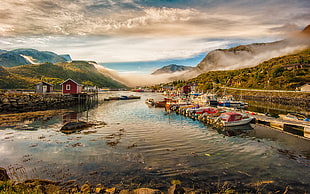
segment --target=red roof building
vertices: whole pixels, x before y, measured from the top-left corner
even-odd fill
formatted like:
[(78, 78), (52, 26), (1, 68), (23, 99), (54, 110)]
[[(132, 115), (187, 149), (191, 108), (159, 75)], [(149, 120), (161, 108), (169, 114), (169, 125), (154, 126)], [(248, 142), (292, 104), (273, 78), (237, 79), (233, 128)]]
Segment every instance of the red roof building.
[(187, 85), (186, 85), (182, 87), (182, 93), (187, 94), (191, 92), (191, 86)]
[(69, 78), (70, 79), (68, 79), (59, 85), (63, 86), (62, 87), (62, 93), (65, 94), (77, 94), (82, 92), (82, 89), (83, 85), (78, 83), (75, 81)]

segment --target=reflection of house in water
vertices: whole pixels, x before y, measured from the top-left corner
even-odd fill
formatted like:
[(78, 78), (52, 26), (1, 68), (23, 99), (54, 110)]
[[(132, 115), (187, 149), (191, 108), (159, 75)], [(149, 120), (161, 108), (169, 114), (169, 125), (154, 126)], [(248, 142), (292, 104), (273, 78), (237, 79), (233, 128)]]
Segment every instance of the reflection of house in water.
[(53, 85), (46, 82), (41, 82), (37, 84), (36, 83), (36, 87), (35, 89), (36, 93), (40, 94), (44, 94), (53, 92)]
[(74, 121), (78, 121), (81, 117), (81, 113), (71, 112), (72, 113), (68, 113), (64, 115), (63, 116), (63, 123), (66, 123)]

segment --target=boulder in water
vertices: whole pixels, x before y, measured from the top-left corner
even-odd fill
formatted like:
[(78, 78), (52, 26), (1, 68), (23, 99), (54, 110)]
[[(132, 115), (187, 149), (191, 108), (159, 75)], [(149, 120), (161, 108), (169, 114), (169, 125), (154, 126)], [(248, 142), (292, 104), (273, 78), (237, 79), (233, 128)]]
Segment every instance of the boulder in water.
[(71, 122), (67, 123), (62, 127), (60, 131), (67, 134), (78, 132), (86, 128), (93, 126), (93, 124), (86, 122), (82, 121), (79, 121), (75, 122)]

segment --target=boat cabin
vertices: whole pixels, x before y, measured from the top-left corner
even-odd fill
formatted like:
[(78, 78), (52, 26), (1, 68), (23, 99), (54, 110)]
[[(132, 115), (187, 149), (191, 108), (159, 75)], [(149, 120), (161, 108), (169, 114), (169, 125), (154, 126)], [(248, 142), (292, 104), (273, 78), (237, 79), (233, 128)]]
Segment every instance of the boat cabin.
[(228, 122), (234, 121), (238, 121), (242, 120), (242, 115), (238, 113), (232, 112), (225, 112), (227, 113), (222, 113), (220, 117), (221, 117), (221, 120)]
[(68, 79), (59, 85), (63, 86), (62, 87), (62, 93), (65, 94), (77, 94), (82, 92), (82, 89), (83, 85), (78, 83), (75, 81), (71, 79)]

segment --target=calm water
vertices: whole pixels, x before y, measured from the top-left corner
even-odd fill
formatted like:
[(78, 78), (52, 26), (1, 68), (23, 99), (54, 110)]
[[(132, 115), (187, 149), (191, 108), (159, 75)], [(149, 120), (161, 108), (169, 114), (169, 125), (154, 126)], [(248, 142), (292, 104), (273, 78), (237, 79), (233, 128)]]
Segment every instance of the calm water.
[[(103, 102), (104, 97), (114, 95), (118, 96), (117, 92), (100, 95), (100, 102), (98, 106), (88, 111), (64, 116), (53, 117), (47, 120), (34, 120), (27, 123), (31, 127), (38, 129), (33, 131), (17, 130), (5, 127), (0, 128), (0, 167), (6, 168), (14, 180), (22, 180), (30, 178), (40, 178), (61, 181), (75, 180), (81, 184), (88, 180), (95, 185), (100, 183), (108, 187), (116, 186), (131, 187), (144, 186), (166, 190), (172, 180), (180, 180), (183, 187), (198, 188), (203, 188), (213, 183), (222, 185), (226, 180), (237, 185), (241, 183), (255, 187), (265, 192), (270, 191), (281, 191), (282, 194), (287, 187), (291, 193), (310, 192), (310, 141), (288, 135), (269, 129), (255, 125), (247, 131), (236, 136), (228, 136), (226, 132), (222, 133), (207, 127), (200, 123), (180, 115), (166, 113), (162, 108), (150, 108), (144, 103), (145, 99), (151, 97), (159, 99), (163, 98), (160, 94), (140, 93), (142, 99), (136, 100), (113, 101)], [(66, 135), (58, 131), (63, 124), (63, 120), (72, 117), (87, 120), (105, 121), (107, 125), (99, 127), (95, 127), (73, 134)], [(131, 95), (130, 91), (121, 94)]]

